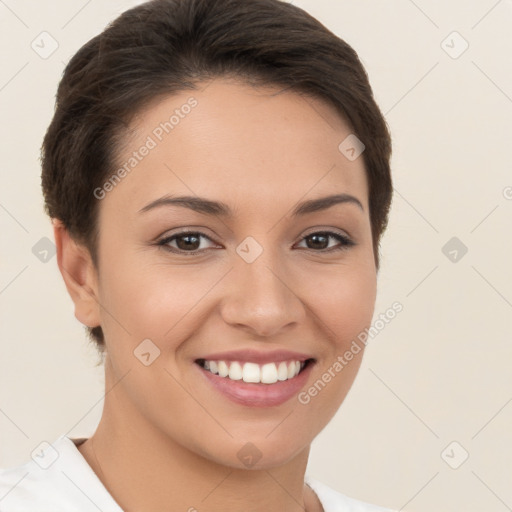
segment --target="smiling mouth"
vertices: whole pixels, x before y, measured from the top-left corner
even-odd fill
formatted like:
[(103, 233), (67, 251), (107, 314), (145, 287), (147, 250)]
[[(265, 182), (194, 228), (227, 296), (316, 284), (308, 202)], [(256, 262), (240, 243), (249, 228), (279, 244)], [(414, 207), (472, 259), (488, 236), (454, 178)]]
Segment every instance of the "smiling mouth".
[(261, 364), (252, 362), (213, 360), (198, 359), (194, 362), (199, 365), (204, 370), (220, 377), (235, 381), (242, 381), (247, 383), (264, 384), (271, 384), (291, 380), (301, 373), (304, 369), (315, 361), (312, 357), (303, 361), (295, 360), (291, 360)]

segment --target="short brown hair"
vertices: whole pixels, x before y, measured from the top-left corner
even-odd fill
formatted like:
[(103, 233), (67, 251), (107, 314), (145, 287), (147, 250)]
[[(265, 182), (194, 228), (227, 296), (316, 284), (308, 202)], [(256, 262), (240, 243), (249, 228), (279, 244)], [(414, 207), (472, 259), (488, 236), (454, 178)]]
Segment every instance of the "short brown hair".
[[(386, 122), (374, 99), (367, 74), (354, 49), (302, 9), (280, 0), (153, 0), (124, 12), (100, 34), (90, 40), (75, 54), (66, 67), (57, 92), (55, 112), (42, 146), (42, 184), (46, 214), (61, 221), (74, 239), (86, 246), (97, 268), (98, 200), (93, 193), (114, 171), (117, 151), (133, 116), (157, 97), (195, 88), (199, 82), (222, 76), (241, 77), (249, 83), (284, 87), (326, 101), (334, 107), (366, 147), (363, 155), (369, 188), (370, 217), (376, 269), (379, 270), (379, 241), (387, 225), (392, 196), (392, 185), (390, 169), (391, 139)], [(104, 352), (104, 338), (101, 325), (86, 330), (100, 353)]]

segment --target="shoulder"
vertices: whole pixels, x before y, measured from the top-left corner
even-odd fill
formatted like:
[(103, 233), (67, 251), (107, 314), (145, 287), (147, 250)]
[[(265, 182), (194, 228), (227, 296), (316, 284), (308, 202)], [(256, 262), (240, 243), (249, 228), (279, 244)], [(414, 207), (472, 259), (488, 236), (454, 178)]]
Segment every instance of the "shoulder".
[(39, 487), (52, 484), (55, 476), (52, 466), (60, 454), (54, 446), (62, 444), (60, 439), (56, 443), (50, 444), (46, 442), (41, 443), (31, 454), (31, 458), (26, 462), (20, 465), (8, 468), (0, 468), (0, 498), (3, 498), (0, 504), (4, 505), (6, 501), (9, 502), (16, 496), (24, 496), (32, 498)]
[(393, 510), (357, 500), (341, 493), (321, 482), (306, 475), (305, 481), (316, 493), (324, 509), (324, 512), (395, 512)]
[(42, 512), (81, 512), (98, 511), (98, 507), (107, 506), (100, 509), (106, 512), (122, 512), (120, 508), (113, 505), (109, 498), (108, 494), (82, 456), (71, 439), (62, 434), (54, 443), (42, 442), (31, 454), (31, 458), (23, 464), (8, 468), (0, 468), (0, 511), (5, 512), (32, 512), (36, 510)]

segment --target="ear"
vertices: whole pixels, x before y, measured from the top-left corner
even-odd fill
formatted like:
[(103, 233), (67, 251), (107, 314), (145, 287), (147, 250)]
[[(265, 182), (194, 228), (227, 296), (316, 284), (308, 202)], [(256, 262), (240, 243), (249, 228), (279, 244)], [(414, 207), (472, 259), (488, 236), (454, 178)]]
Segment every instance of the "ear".
[(57, 253), (58, 266), (65, 283), (68, 292), (75, 305), (75, 317), (83, 324), (90, 327), (95, 327), (101, 324), (97, 274), (89, 252), (85, 247), (76, 243), (60, 220), (52, 219)]

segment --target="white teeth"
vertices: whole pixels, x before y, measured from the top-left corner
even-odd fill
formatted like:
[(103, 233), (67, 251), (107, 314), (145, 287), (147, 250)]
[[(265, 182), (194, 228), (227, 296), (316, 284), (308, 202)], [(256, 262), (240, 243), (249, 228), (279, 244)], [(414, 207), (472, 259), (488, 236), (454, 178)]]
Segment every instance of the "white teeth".
[(261, 382), (267, 384), (271, 384), (277, 382), (278, 378), (277, 369), (275, 363), (267, 363), (262, 366), (261, 371)]
[(242, 370), (243, 376), (243, 382), (249, 382), (256, 383), (260, 382), (260, 369), (258, 365), (254, 363), (245, 363)]
[(283, 381), (294, 378), (298, 374), (305, 364), (304, 362), (294, 361), (274, 363), (274, 362), (261, 365), (251, 362), (247, 362), (242, 365), (240, 362), (213, 361), (203, 361), (203, 368), (222, 377), (226, 377), (232, 380), (242, 380), (248, 383), (255, 383), (272, 384), (278, 381)]
[(242, 369), (241, 365), (237, 362), (232, 362), (229, 368), (229, 378), (232, 380), (241, 380), (242, 378)]
[(277, 371), (277, 376), (278, 380), (283, 381), (288, 379), (288, 368), (286, 362), (280, 362)]
[[(229, 373), (229, 368), (225, 361), (219, 361), (218, 364), (218, 372), (219, 376), (223, 377), (227, 377)], [(209, 361), (205, 362), (208, 363), (208, 362)]]
[(293, 378), (293, 377), (295, 374), (295, 364), (294, 362), (290, 362), (288, 365), (288, 369), (287, 376), (288, 374), (288, 379)]

